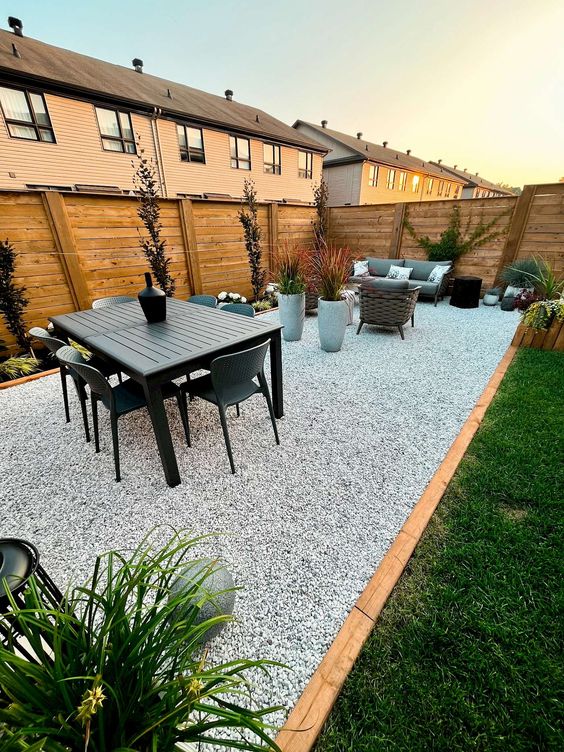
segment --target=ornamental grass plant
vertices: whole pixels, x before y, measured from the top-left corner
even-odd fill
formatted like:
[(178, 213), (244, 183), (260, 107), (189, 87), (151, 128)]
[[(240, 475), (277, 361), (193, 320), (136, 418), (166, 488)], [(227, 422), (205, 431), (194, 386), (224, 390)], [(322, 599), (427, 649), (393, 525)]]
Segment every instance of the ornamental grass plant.
[(313, 275), (316, 280), (319, 297), (328, 301), (338, 301), (342, 299), (342, 294), (351, 272), (353, 261), (353, 256), (349, 248), (332, 246), (327, 244), (320, 247), (311, 260)]
[[(203, 642), (210, 627), (233, 619), (222, 614), (198, 623), (199, 608), (213, 597), (205, 592), (205, 581), (216, 567), (186, 569), (187, 558), (203, 540), (177, 532), (165, 546), (156, 549), (148, 537), (129, 556), (113, 551), (97, 557), (91, 581), (69, 589), (60, 610), (51, 605), (43, 582), (31, 576), (25, 591), (25, 607), (19, 607), (11, 597), (11, 615), (0, 615), (0, 625), (18, 628), (37, 660), (30, 661), (18, 654), (17, 648), (6, 639), (0, 647), (0, 749), (4, 752), (36, 751), (61, 752), (173, 752), (178, 742), (207, 743), (223, 748), (246, 750), (277, 750), (264, 717), (279, 708), (252, 709), (249, 673), (254, 669), (266, 671), (271, 662), (240, 659), (217, 665), (208, 664)], [(181, 591), (172, 590), (172, 585), (184, 573), (185, 581)]]
[(277, 284), (279, 293), (285, 295), (292, 295), (304, 293), (306, 288), (306, 268), (307, 262), (305, 250), (300, 246), (287, 242), (278, 247), (275, 257), (275, 283)]

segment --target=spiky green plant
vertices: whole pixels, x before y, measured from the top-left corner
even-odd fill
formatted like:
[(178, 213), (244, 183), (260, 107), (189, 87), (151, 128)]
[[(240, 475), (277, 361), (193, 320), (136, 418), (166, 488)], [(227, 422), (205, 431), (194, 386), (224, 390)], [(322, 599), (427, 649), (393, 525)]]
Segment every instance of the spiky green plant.
[(324, 244), (311, 258), (311, 263), (313, 270), (313, 274), (317, 282), (317, 287), (319, 295), (323, 300), (334, 301), (340, 300), (345, 286), (350, 275), (353, 259), (351, 251), (346, 247), (338, 247)]
[[(20, 608), (11, 598), (11, 622), (24, 636), (37, 659), (33, 662), (23, 659), (10, 644), (0, 647), (0, 750), (44, 750), (48, 752), (172, 752), (178, 742), (208, 743), (230, 749), (251, 750), (278, 750), (270, 736), (266, 716), (280, 708), (250, 709), (249, 670), (266, 670), (273, 662), (242, 659), (209, 666), (201, 646), (208, 628), (233, 619), (222, 614), (198, 624), (196, 618), (202, 605), (214, 597), (205, 593), (205, 581), (215, 567), (192, 567), (186, 576), (186, 558), (202, 540), (177, 532), (166, 546), (155, 548), (147, 537), (129, 557), (114, 551), (97, 557), (92, 578), (86, 585), (70, 587), (61, 609), (48, 606), (45, 586), (32, 576), (25, 592), (25, 607)], [(186, 587), (180, 592), (171, 587), (179, 576), (186, 577)]]
[(533, 258), (526, 258), (516, 260), (502, 270), (500, 277), (502, 281), (513, 287), (521, 288), (526, 287), (532, 287), (531, 280), (531, 275), (534, 275), (538, 270), (537, 261)]
[(305, 249), (298, 245), (285, 242), (277, 249), (275, 257), (275, 281), (278, 286), (278, 290), (281, 294), (288, 295), (305, 293), (306, 285), (306, 266)]
[(40, 363), (36, 358), (29, 356), (14, 356), (0, 361), (0, 381), (12, 380), (18, 378), (32, 374), (40, 369)]
[(540, 257), (535, 257), (532, 259), (525, 259), (526, 266), (515, 266), (520, 262), (516, 262), (510, 267), (508, 267), (508, 271), (516, 274), (521, 273), (527, 281), (527, 285), (521, 286), (532, 286), (537, 294), (546, 300), (552, 300), (561, 296), (564, 289), (564, 280), (558, 277), (550, 264)]

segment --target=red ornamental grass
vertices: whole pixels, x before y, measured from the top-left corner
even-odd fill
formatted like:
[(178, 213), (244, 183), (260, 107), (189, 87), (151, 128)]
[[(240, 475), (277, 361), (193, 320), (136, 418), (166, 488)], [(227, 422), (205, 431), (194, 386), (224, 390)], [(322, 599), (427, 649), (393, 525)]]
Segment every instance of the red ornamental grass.
[(350, 276), (353, 262), (353, 256), (349, 248), (324, 245), (312, 258), (312, 263), (314, 274), (318, 282), (318, 289), (319, 295), (323, 300), (336, 301), (341, 300), (342, 292)]

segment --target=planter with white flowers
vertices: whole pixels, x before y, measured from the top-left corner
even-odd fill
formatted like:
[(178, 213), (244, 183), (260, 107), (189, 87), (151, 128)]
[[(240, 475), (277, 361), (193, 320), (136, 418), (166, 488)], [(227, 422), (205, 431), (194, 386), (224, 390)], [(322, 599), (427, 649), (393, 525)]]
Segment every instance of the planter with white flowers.
[(246, 297), (242, 296), (238, 293), (223, 291), (217, 295), (219, 303), (218, 307), (222, 308), (221, 307), (226, 304), (231, 303), (246, 303), (247, 301)]

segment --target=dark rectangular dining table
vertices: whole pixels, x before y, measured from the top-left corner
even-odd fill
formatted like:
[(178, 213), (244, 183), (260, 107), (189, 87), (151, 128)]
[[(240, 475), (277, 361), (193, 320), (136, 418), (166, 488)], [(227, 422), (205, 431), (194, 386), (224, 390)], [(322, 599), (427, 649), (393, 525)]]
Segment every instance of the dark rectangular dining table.
[(167, 316), (165, 322), (147, 323), (138, 301), (50, 317), (58, 337), (75, 341), (102, 358), (117, 363), (121, 371), (142, 385), (153, 427), (167, 483), (171, 486), (178, 485), (181, 481), (160, 386), (164, 383), (196, 370), (213, 357), (245, 349), (270, 340), (270, 362), (273, 404), (276, 417), (283, 417), (283, 391), (281, 345), (281, 324), (257, 318), (252, 318), (175, 299), (169, 298), (167, 302)]

